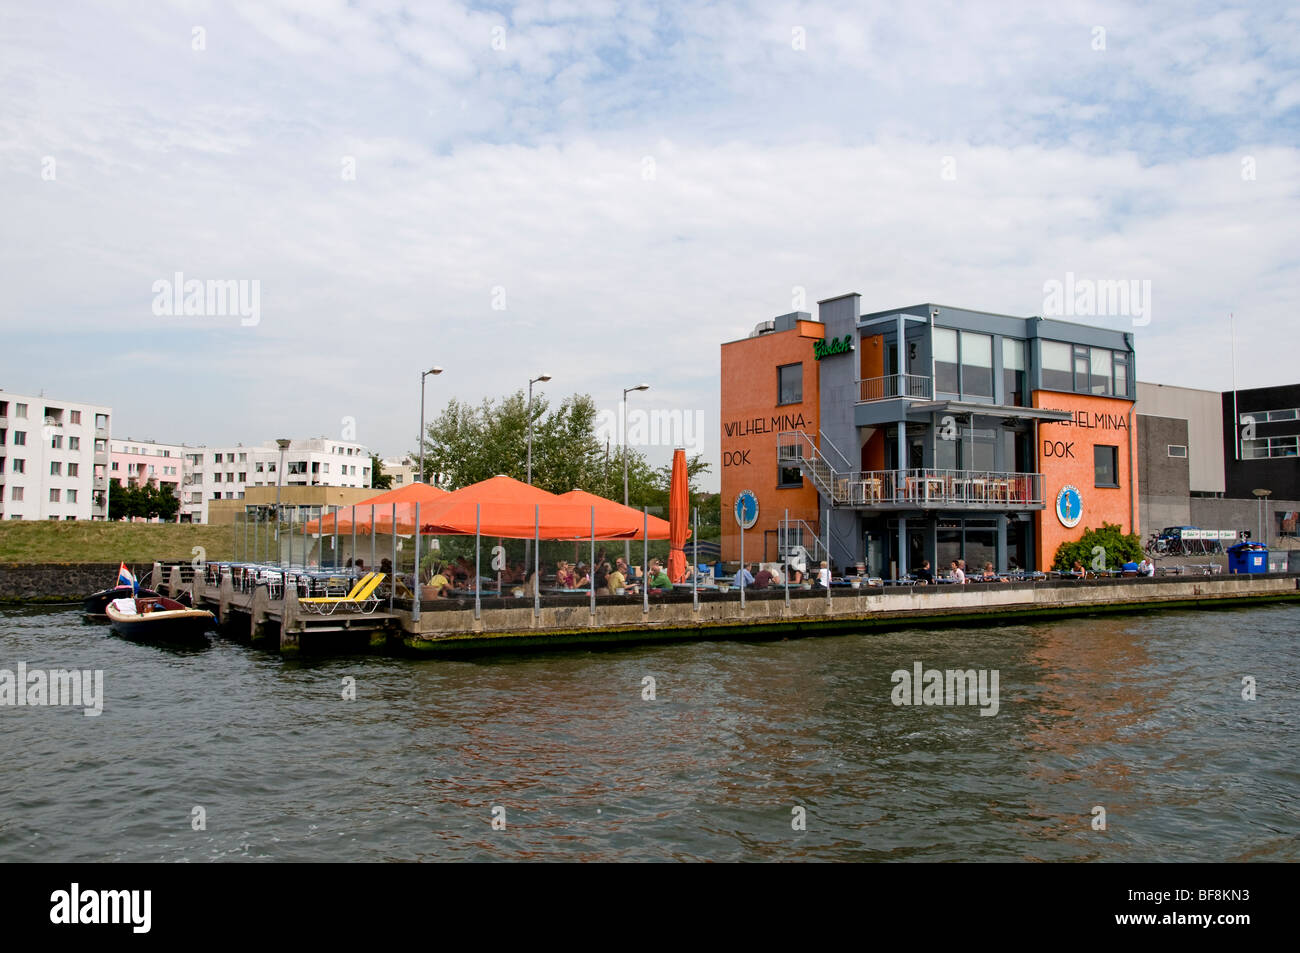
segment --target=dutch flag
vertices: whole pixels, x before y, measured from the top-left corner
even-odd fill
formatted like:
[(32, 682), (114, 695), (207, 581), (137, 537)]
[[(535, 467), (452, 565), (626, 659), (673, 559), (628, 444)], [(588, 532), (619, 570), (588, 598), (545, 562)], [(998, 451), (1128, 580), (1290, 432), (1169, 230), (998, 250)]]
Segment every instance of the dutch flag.
[(131, 586), (133, 593), (137, 590), (137, 580), (123, 561), (120, 566), (117, 586)]

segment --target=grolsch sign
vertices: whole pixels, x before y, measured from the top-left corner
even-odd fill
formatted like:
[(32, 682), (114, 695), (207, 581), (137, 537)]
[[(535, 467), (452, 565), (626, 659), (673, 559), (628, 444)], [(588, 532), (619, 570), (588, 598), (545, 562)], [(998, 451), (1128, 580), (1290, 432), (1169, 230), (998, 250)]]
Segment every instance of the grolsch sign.
[(839, 338), (835, 338), (825, 341), (814, 341), (814, 351), (815, 359), (819, 361), (825, 357), (852, 352), (853, 348), (852, 334)]

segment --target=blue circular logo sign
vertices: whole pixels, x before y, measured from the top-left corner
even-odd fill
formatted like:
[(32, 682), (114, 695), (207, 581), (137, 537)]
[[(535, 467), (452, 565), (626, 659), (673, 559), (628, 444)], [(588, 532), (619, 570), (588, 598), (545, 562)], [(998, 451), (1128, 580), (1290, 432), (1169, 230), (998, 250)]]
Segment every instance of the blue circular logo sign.
[(744, 530), (750, 530), (755, 524), (758, 518), (759, 506), (756, 496), (751, 490), (744, 490), (737, 495), (734, 506), (734, 513), (737, 524)]
[(1079, 490), (1074, 485), (1065, 485), (1059, 492), (1056, 499), (1056, 514), (1060, 522), (1067, 528), (1072, 528), (1078, 525), (1082, 518), (1082, 498)]

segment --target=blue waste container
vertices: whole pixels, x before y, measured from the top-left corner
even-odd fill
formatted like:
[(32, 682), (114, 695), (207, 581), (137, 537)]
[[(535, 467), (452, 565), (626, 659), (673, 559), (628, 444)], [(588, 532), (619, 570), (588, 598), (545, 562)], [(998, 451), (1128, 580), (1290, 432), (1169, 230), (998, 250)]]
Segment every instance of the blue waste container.
[(1268, 572), (1268, 550), (1265, 545), (1254, 542), (1242, 542), (1228, 548), (1228, 569), (1230, 574), (1262, 574)]

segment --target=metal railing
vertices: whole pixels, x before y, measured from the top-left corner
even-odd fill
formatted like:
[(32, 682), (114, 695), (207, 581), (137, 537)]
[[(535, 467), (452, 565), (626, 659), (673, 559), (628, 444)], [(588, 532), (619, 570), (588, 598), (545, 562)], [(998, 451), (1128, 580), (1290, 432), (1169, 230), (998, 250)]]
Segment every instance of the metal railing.
[(780, 433), (778, 440), (778, 465), (799, 468), (834, 506), (867, 507), (875, 506), (892, 507), (907, 505), (929, 508), (972, 506), (1009, 509), (1045, 505), (1042, 474), (1001, 471), (944, 469), (864, 470), (837, 470), (821, 454), (805, 433), (798, 431)]
[(862, 403), (897, 398), (930, 399), (932, 396), (932, 383), (929, 377), (907, 374), (895, 374), (886, 376), (858, 380), (859, 391), (858, 403)]

